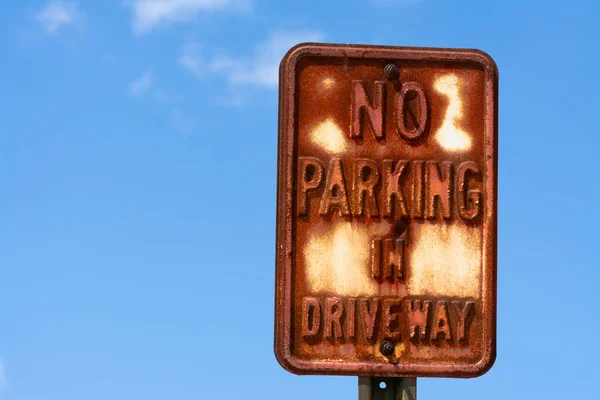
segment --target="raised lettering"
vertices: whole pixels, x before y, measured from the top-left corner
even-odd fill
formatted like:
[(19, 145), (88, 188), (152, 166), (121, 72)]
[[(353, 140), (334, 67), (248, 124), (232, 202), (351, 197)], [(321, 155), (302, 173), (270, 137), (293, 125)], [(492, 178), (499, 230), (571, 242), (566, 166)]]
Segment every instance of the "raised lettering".
[(426, 186), (426, 202), (427, 200), (426, 215), (428, 219), (435, 219), (438, 214), (438, 209), (444, 219), (450, 219), (452, 216), (452, 180), (453, 164), (449, 161), (445, 161), (441, 163), (441, 172), (439, 163), (435, 161), (427, 161)]
[(303, 337), (311, 337), (315, 336), (319, 334), (321, 319), (321, 307), (319, 302), (316, 298), (308, 297), (303, 298), (302, 311), (302, 333)]
[(373, 134), (376, 139), (384, 139), (384, 123), (385, 119), (384, 115), (385, 105), (385, 81), (374, 81), (374, 94), (372, 102), (366, 92), (363, 81), (352, 81), (351, 116), (351, 125), (350, 134), (351, 138), (362, 138), (365, 124), (365, 119), (369, 121), (369, 125)]
[(453, 301), (452, 303), (459, 317), (459, 320), (457, 326), (457, 337), (459, 341), (467, 341), (468, 337), (468, 332), (470, 324), (474, 309), (474, 301), (465, 301), (464, 305), (461, 308), (461, 302), (457, 301)]
[(363, 325), (365, 340), (371, 340), (373, 337), (375, 324), (378, 310), (379, 302), (377, 298), (373, 298), (369, 300), (367, 299), (359, 299), (359, 308), (361, 316), (361, 320)]
[(383, 245), (383, 251), (384, 255), (383, 259), (384, 277), (390, 281), (403, 281), (404, 277), (404, 240), (400, 239), (393, 239), (389, 238), (384, 240)]
[(431, 340), (437, 340), (442, 333), (448, 341), (452, 340), (450, 321), (448, 317), (448, 313), (447, 304), (445, 301), (438, 301), (435, 314), (431, 328)]
[(341, 300), (338, 298), (326, 298), (326, 315), (325, 319), (326, 327), (326, 337), (340, 338), (343, 336), (342, 332), (342, 328), (341, 324), (340, 319), (344, 310)]
[(346, 321), (346, 334), (347, 338), (351, 338), (355, 336), (355, 326), (356, 304), (356, 298), (348, 298), (345, 315)]
[(382, 189), (383, 193), (383, 198), (384, 208), (383, 215), (386, 217), (392, 217), (396, 209), (396, 217), (400, 218), (408, 215), (408, 210), (402, 188), (401, 181), (408, 165), (408, 161), (398, 161), (394, 168), (394, 162), (391, 160), (383, 160), (383, 185)]
[(325, 337), (332, 343), (339, 342), (362, 344), (375, 343), (384, 339), (390, 339), (397, 342), (405, 340), (415, 345), (434, 345), (438, 347), (444, 343), (453, 346), (468, 346), (469, 332), (475, 317), (475, 301), (467, 299), (454, 299), (434, 300), (403, 298), (395, 296), (375, 297), (328, 297), (321, 300), (310, 296), (301, 298), (301, 317), (300, 326), (302, 338), (309, 344), (316, 345)]
[(420, 341), (426, 338), (427, 327), (429, 316), (429, 310), (431, 302), (426, 300), (425, 301), (417, 300), (404, 300), (404, 307), (406, 311), (409, 325), (409, 331), (411, 339), (415, 339), (416, 341)]
[[(396, 130), (403, 139), (409, 141), (416, 141), (422, 138), (427, 126), (429, 116), (428, 113), (428, 104), (426, 95), (421, 85), (416, 82), (406, 82), (402, 84), (402, 89), (396, 93), (395, 102), (395, 110)], [(419, 107), (418, 117), (415, 117), (410, 110), (406, 110), (408, 95), (410, 93), (414, 93), (418, 102)], [(413, 120), (414, 128), (408, 129), (405, 117), (405, 113), (410, 113)]]
[(371, 244), (371, 269), (372, 277), (378, 281), (387, 280), (391, 282), (404, 282), (404, 254), (405, 244), (404, 239), (394, 239), (388, 238), (384, 239), (374, 238)]
[(322, 181), (324, 168), (320, 161), (316, 158), (312, 157), (300, 157), (299, 160), (298, 170), (300, 175), (298, 181), (299, 181), (300, 189), (298, 192), (298, 205), (297, 212), (300, 217), (308, 213), (308, 204), (309, 200), (308, 196), (308, 192), (312, 191), (318, 188)]
[(424, 200), (424, 167), (424, 161), (415, 161), (412, 163), (413, 179), (413, 204), (412, 211), (413, 218), (423, 218)]
[(481, 179), (481, 173), (476, 163), (471, 161), (461, 163), (458, 167), (456, 175), (457, 198), (456, 200), (458, 213), (463, 220), (468, 221), (473, 221), (479, 216), (481, 207), (482, 195), (480, 191), (475, 189), (469, 190), (469, 182), (470, 178)]
[(331, 209), (335, 207), (339, 210), (341, 216), (345, 216), (350, 215), (350, 210), (348, 201), (348, 197), (343, 170), (343, 166), (341, 160), (337, 158), (333, 158), (330, 162), (327, 174), (325, 188), (324, 192), (321, 198), (320, 208), (319, 213), (326, 216), (331, 214)]
[(392, 339), (400, 340), (401, 338), (399, 319), (400, 310), (398, 309), (402, 304), (400, 300), (396, 299), (383, 299), (383, 309), (385, 324), (385, 337)]
[(366, 214), (371, 217), (379, 215), (377, 204), (377, 202), (374, 191), (375, 186), (379, 183), (380, 175), (378, 167), (375, 161), (367, 159), (356, 159), (355, 164), (354, 189), (355, 199), (355, 207), (354, 214), (360, 216), (365, 215), (365, 205), (366, 207)]
[(379, 280), (383, 280), (382, 273), (382, 262), (383, 264), (382, 255), (382, 239), (378, 238), (372, 239), (371, 248), (371, 274), (373, 279)]

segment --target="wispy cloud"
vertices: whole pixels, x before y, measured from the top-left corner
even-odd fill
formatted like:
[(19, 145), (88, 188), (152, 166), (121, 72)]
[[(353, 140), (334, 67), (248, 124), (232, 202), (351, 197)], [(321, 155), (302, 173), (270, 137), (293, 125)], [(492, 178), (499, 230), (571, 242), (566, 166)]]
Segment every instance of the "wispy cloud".
[(4, 363), (2, 359), (0, 359), (0, 388), (3, 388), (8, 387), (8, 382)]
[(35, 18), (41, 25), (46, 34), (51, 35), (55, 34), (63, 27), (71, 25), (81, 25), (83, 18), (83, 14), (79, 11), (77, 3), (65, 1), (56, 0), (50, 2), (36, 14)]
[(302, 42), (318, 42), (323, 40), (324, 35), (316, 31), (298, 31), (294, 32), (278, 31), (269, 35), (267, 39), (257, 44), (250, 55), (238, 57), (233, 57), (222, 51), (216, 56), (208, 57), (208, 62), (200, 53), (200, 45), (196, 43), (189, 43), (183, 46), (179, 60), (179, 64), (191, 72), (193, 76), (199, 79), (215, 78), (227, 81), (229, 89), (226, 94), (215, 99), (217, 103), (226, 106), (237, 107), (246, 106), (253, 97), (250, 92), (253, 88), (261, 88), (272, 89), (277, 88), (279, 77), (279, 65), (286, 52), (295, 45)]
[(317, 42), (323, 40), (323, 35), (319, 32), (276, 32), (271, 34), (266, 41), (259, 43), (256, 47), (253, 55), (247, 58), (231, 57), (227, 55), (222, 55), (214, 58), (207, 67), (211, 70), (216, 73), (222, 74), (230, 84), (238, 86), (246, 85), (272, 88), (276, 88), (278, 83), (278, 72), (281, 59), (288, 50), (295, 45), (301, 42)]
[(251, 4), (250, 0), (134, 0), (130, 2), (133, 12), (133, 26), (134, 32), (138, 35), (144, 34), (156, 27), (163, 24), (192, 20), (200, 11), (242, 11), (249, 10)]
[(129, 90), (130, 94), (134, 97), (139, 97), (148, 92), (152, 88), (153, 82), (153, 73), (151, 70), (147, 69), (143, 74), (134, 80), (129, 84)]
[(201, 46), (197, 43), (189, 43), (184, 45), (179, 61), (180, 65), (189, 70), (194, 76), (198, 78), (202, 77), (203, 73), (203, 65), (200, 55), (200, 48)]
[(194, 43), (185, 45), (182, 50), (179, 60), (179, 64), (190, 71), (197, 78), (205, 78), (209, 75), (219, 76), (230, 84), (230, 95), (218, 99), (220, 104), (232, 106), (241, 106), (247, 104), (246, 97), (241, 89), (248, 89), (253, 87), (276, 88), (278, 84), (279, 66), (281, 59), (288, 50), (295, 45), (302, 42), (317, 42), (323, 40), (323, 34), (314, 31), (294, 32), (280, 32), (273, 32), (266, 40), (257, 44), (252, 54), (245, 57), (233, 57), (224, 52), (205, 61), (200, 54), (200, 46)]

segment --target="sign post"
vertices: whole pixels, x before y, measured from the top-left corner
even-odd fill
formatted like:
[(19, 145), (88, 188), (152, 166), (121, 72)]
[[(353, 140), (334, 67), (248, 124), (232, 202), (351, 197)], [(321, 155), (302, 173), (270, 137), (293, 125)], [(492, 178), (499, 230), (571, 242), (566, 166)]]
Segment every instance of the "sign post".
[(416, 378), (381, 378), (359, 377), (359, 387), (358, 400), (416, 400)]
[(470, 50), (347, 45), (301, 44), (290, 50), (281, 63), (280, 74), (276, 279), (275, 354), (282, 367), (296, 374), (358, 375), (360, 399), (416, 398), (416, 377), (474, 377), (484, 373), (494, 364), (496, 348), (497, 115), (498, 77), (495, 63), (485, 52)]

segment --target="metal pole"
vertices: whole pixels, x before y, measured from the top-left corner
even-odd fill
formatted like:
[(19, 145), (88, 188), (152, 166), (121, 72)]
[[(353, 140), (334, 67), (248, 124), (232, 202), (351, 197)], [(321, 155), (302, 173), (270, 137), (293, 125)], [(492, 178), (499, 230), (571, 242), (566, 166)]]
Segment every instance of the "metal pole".
[(368, 377), (358, 377), (358, 400), (416, 400), (416, 378), (390, 378)]

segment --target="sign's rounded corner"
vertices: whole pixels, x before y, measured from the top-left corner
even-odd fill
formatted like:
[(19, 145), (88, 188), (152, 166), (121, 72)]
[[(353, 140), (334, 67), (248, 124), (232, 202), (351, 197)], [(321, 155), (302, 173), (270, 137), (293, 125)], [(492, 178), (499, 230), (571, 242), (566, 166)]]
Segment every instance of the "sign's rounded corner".
[(483, 356), (477, 363), (473, 364), (472, 374), (469, 375), (469, 378), (475, 378), (480, 377), (489, 372), (495, 363), (497, 355), (495, 349), (489, 348), (485, 350), (485, 352)]
[(289, 49), (283, 57), (280, 63), (279, 69), (280, 75), (284, 73), (284, 71), (294, 70), (297, 63), (302, 57), (307, 55), (311, 53), (314, 49), (320, 45), (319, 43), (311, 42), (302, 42), (295, 45)]
[(274, 347), (274, 351), (275, 357), (280, 366), (290, 373), (297, 375), (306, 375), (308, 372), (303, 365), (301, 361), (292, 355), (289, 348), (285, 348), (283, 344), (277, 343)]
[(494, 80), (498, 80), (499, 76), (499, 73), (497, 64), (493, 57), (488, 53), (480, 49), (470, 49), (469, 51), (471, 52), (475, 61), (482, 66), (484, 70), (494, 78)]

